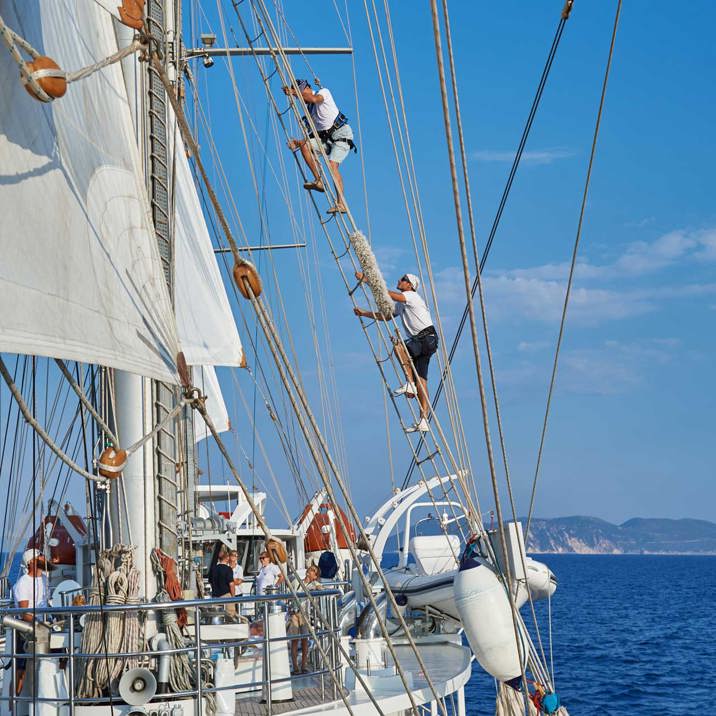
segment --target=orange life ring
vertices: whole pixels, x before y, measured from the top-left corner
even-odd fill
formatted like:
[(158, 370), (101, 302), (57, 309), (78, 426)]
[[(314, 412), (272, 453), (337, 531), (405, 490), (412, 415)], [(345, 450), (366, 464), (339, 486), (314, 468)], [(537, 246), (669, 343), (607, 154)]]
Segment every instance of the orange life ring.
[(144, 25), (144, 0), (123, 0), (122, 5), (117, 8), (118, 9), (121, 21), (125, 25), (136, 30), (141, 30)]
[(112, 447), (108, 447), (102, 453), (98, 461), (98, 471), (100, 475), (108, 479), (115, 479), (121, 476), (122, 471), (126, 465), (127, 459), (127, 454), (125, 450), (117, 450)]
[(266, 544), (266, 548), (271, 560), (275, 564), (286, 563), (287, 559), (287, 554), (285, 546), (282, 542), (276, 539), (269, 539)]
[[(63, 72), (57, 63), (49, 57), (45, 56), (40, 56), (30, 62), (25, 63), (25, 68), (34, 78), (45, 93), (50, 97), (54, 99), (61, 97), (66, 93), (67, 87), (67, 82)], [(37, 95), (31, 84), (23, 77), (23, 83), (25, 88), (32, 97), (43, 102), (43, 98)], [(38, 76), (34, 73), (41, 73), (45, 76)], [(58, 76), (54, 76), (55, 70)], [(43, 71), (47, 71), (46, 75)]]
[(262, 285), (260, 277), (255, 267), (251, 262), (245, 261), (244, 263), (235, 265), (233, 271), (234, 279), (240, 292), (245, 299), (250, 299), (251, 296), (245, 284), (246, 281), (251, 289), (253, 296), (258, 297), (262, 294)]

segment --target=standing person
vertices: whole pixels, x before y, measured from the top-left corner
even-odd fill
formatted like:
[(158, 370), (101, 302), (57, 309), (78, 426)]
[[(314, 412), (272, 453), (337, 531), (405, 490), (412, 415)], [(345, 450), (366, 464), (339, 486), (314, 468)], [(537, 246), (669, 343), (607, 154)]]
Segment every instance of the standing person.
[[(427, 378), (430, 359), (438, 348), (438, 337), (428, 308), (422, 297), (418, 294), (419, 280), (415, 274), (406, 273), (398, 280), (396, 292), (389, 289), (388, 293), (395, 302), (394, 313), (401, 318), (404, 329), (408, 337), (404, 345), (400, 342), (395, 343), (395, 353), (406, 375), (406, 383), (394, 391), (394, 395), (404, 395), (410, 398), (417, 396), (420, 406), (420, 420), (414, 425), (406, 428), (406, 432), (428, 432), (430, 428), (427, 418), (430, 406), (429, 402)], [(381, 313), (366, 311), (356, 307), (354, 311), (355, 315), (380, 320), (387, 320)], [(356, 278), (360, 281), (364, 281), (364, 275), (360, 272), (356, 272)]]
[[(26, 571), (17, 581), (13, 588), (14, 603), (17, 608), (26, 608), (31, 609), (48, 607), (48, 591), (47, 576), (43, 574), (47, 566), (44, 556), (36, 549), (27, 549), (22, 556), (22, 564)], [(20, 695), (24, 684), (26, 669), (26, 659), (22, 658), (16, 660), (16, 672), (17, 676), (16, 695)], [(18, 653), (28, 654), (26, 641), (23, 635), (18, 634)], [(32, 612), (22, 613), (22, 620), (31, 623), (35, 620)]]
[[(297, 85), (318, 133), (318, 139), (314, 136), (305, 117), (304, 122), (309, 129), (310, 140), (290, 138), (287, 146), (293, 151), (299, 149), (305, 162), (313, 175), (314, 180), (304, 184), (304, 189), (325, 192), (315, 152), (320, 153), (320, 140), (328, 158), (328, 163), (336, 185), (336, 204), (328, 210), (329, 214), (346, 213), (343, 181), (338, 167), (355, 147), (353, 140), (353, 133), (345, 115), (340, 112), (329, 89), (323, 87), (314, 93), (307, 80), (296, 80)], [(289, 96), (299, 96), (293, 87), (283, 86), (283, 92)]]
[(284, 576), (278, 566), (270, 561), (269, 553), (265, 551), (260, 554), (259, 558), (261, 566), (256, 578), (256, 595), (264, 595), (267, 587), (276, 587), (285, 581)]
[(244, 575), (242, 566), (238, 564), (238, 552), (232, 549), (229, 553), (229, 565), (232, 569), (234, 585), (238, 588), (243, 582)]
[[(243, 591), (240, 586), (243, 582), (243, 570), (242, 566), (238, 564), (238, 552), (232, 549), (229, 553), (229, 566), (232, 570), (234, 590), (234, 594), (241, 596), (243, 595)], [(242, 610), (240, 606), (236, 609), (236, 614)]]
[[(288, 635), (296, 637), (301, 636), (301, 666), (299, 671), (298, 660), (298, 654), (299, 638), (291, 640), (291, 659), (294, 673), (307, 673), (308, 647), (308, 627), (306, 619), (300, 609), (296, 608), (291, 614), (287, 631)], [(316, 565), (311, 565), (306, 570), (305, 582), (308, 592), (322, 589), (319, 570)], [(310, 612), (310, 602), (307, 598), (298, 601), (305, 614)]]
[[(229, 564), (229, 555), (228, 551), (222, 548), (219, 553), (217, 564), (210, 570), (209, 579), (213, 598), (227, 598), (235, 596), (235, 589), (233, 572)], [(231, 618), (236, 616), (236, 604), (225, 604), (225, 610)]]

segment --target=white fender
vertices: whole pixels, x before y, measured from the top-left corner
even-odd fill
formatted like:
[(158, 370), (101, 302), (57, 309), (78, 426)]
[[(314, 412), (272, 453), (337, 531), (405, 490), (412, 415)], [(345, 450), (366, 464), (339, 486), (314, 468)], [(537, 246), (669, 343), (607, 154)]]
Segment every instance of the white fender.
[[(499, 681), (504, 682), (520, 676), (522, 671), (519, 652), (517, 647), (510, 604), (505, 589), (491, 567), (483, 560), (476, 556), (464, 556), (461, 562), (460, 569), (454, 580), (455, 603), (471, 648), (482, 668)], [(523, 653), (526, 657), (526, 650), (522, 649)]]
[(555, 576), (545, 564), (531, 558), (527, 556), (526, 561), (526, 577), (527, 585), (533, 600), (537, 600), (550, 598), (555, 593), (557, 586), (557, 580)]

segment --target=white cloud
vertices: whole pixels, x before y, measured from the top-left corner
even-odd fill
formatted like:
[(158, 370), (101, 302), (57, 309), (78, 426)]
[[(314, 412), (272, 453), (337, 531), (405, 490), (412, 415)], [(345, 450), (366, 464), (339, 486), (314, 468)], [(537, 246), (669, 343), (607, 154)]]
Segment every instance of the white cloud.
[[(661, 236), (651, 242), (632, 242), (610, 263), (598, 264), (582, 258), (577, 264), (568, 313), (568, 321), (589, 325), (637, 317), (657, 310), (664, 301), (716, 294), (716, 284), (695, 282), (677, 285), (662, 282), (636, 283), (635, 279), (650, 276), (676, 266), (716, 261), (716, 230), (674, 231)], [(499, 320), (527, 320), (554, 323), (561, 317), (569, 268), (567, 261), (486, 273), (484, 283), (489, 317)], [(441, 306), (450, 314), (465, 305), (464, 281), (461, 268), (449, 267), (436, 273), (437, 292)]]
[(677, 349), (682, 345), (678, 339), (665, 338), (641, 341), (625, 342), (608, 340), (594, 347), (565, 351), (561, 359), (558, 383), (562, 389), (575, 393), (584, 394), (611, 395), (624, 393), (645, 382), (647, 372), (652, 366), (669, 364), (673, 359)]
[[(557, 160), (569, 158), (575, 155), (574, 151), (564, 148), (552, 148), (548, 149), (524, 151), (521, 158), (521, 163), (527, 163), (538, 165), (550, 164)], [(487, 162), (513, 162), (516, 154), (514, 150), (477, 150), (472, 153), (471, 157), (476, 160)]]
[(629, 245), (623, 255), (617, 259), (613, 267), (617, 273), (629, 275), (642, 275), (660, 270), (672, 264), (690, 254), (696, 248), (700, 246), (699, 234), (689, 234), (683, 231), (673, 231), (662, 236), (651, 242), (638, 241)]
[[(673, 337), (624, 342), (610, 339), (589, 347), (562, 350), (557, 378), (557, 390), (582, 395), (616, 395), (628, 392), (637, 388), (648, 380), (650, 372), (656, 367), (668, 365), (674, 360), (682, 346), (680, 341)], [(521, 353), (511, 354), (511, 360), (502, 363), (498, 369), (498, 381), (501, 386), (521, 391), (533, 387), (546, 388), (554, 352), (552, 343), (546, 351), (527, 354)]]

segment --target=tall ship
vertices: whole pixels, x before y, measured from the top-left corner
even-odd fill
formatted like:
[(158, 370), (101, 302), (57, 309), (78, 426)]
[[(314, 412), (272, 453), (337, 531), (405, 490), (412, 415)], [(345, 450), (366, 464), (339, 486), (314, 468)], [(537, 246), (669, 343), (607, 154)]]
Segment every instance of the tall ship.
[[(434, 317), (439, 385), (428, 405), (395, 298), (380, 269), (380, 241), (357, 222), (332, 149), (361, 149), (357, 131), (348, 142), (349, 116), (320, 127), (323, 87), (309, 64), (314, 55), (353, 53), (347, 4), (345, 47), (306, 47), (292, 30), (282, 3), (259, 0), (0, 0), (0, 248), (0, 473), (3, 491), (0, 713), (22, 716), (304, 714), (473, 714), (464, 692), (474, 668), (494, 678), (495, 691), (476, 694), (481, 707), (502, 714), (568, 713), (555, 690), (553, 659), (534, 603), (558, 598), (556, 576), (525, 552), (526, 521), (518, 519), (512, 495), (480, 277), (483, 256), (477, 250), (447, 3), (430, 2), (436, 58), (455, 204), (456, 234), (464, 269), (465, 313), (453, 345), (443, 331), (413, 158), (389, 6), (366, 8), (418, 271), (400, 279), (424, 295)], [(324, 282), (340, 293), (367, 350), (361, 360), (379, 378), (383, 399), (370, 409), (411, 463), (405, 479), (375, 496), (369, 516), (360, 514), (354, 500), (361, 477), (348, 475), (347, 442), (338, 419), (341, 397), (326, 318)], [(451, 361), (464, 327), (471, 335), (481, 426), (465, 431)], [(308, 313), (299, 327), (288, 320), (286, 282), (302, 287)], [(572, 9), (572, 0), (555, 10), (556, 29), (547, 74)], [(229, 161), (241, 145), (248, 174), (238, 192)], [(483, 475), (473, 469), (470, 456), (479, 433), (488, 467)], [(216, 130), (211, 114), (236, 112), (231, 137)], [(294, 238), (293, 243), (270, 241), (269, 218)], [(240, 414), (248, 432), (236, 439), (227, 406)], [(293, 274), (274, 263), (279, 251), (295, 253)], [(544, 74), (532, 107), (535, 114), (546, 80)]]

